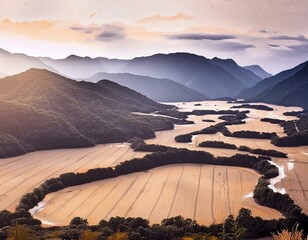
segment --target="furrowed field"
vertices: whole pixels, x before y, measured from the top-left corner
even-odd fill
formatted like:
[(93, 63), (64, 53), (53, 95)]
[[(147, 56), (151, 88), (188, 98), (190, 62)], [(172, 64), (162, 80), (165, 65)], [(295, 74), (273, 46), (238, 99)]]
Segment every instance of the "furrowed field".
[[(241, 207), (250, 208), (254, 216), (260, 216), (265, 219), (278, 218), (282, 217), (280, 213), (272, 209), (260, 206), (251, 198), (251, 194), (260, 175), (252, 170), (235, 167), (187, 164), (185, 165), (172, 165), (161, 167), (145, 172), (135, 173), (115, 178), (72, 187), (47, 195), (34, 215), (46, 225), (65, 225), (75, 216), (87, 218), (91, 224), (95, 224), (102, 219), (108, 219), (113, 216), (135, 217), (139, 216), (148, 219), (153, 223), (160, 222), (163, 218), (179, 215), (197, 220), (201, 224), (221, 223), (229, 214), (236, 214)], [(14, 210), (21, 196), (51, 177), (56, 177), (63, 173), (70, 172), (83, 172), (91, 168), (114, 166), (123, 161), (143, 156), (147, 153), (135, 152), (126, 143), (99, 145), (92, 148), (54, 150), (36, 152), (13, 158), (1, 159), (0, 166), (0, 209)], [(288, 193), (294, 201), (302, 207), (304, 212), (308, 214), (308, 206), (307, 193), (308, 181), (305, 175), (307, 171), (308, 157), (308, 147), (275, 147), (269, 140), (226, 137), (219, 133), (211, 135), (198, 135), (194, 137), (192, 143), (177, 143), (173, 140), (175, 136), (199, 130), (222, 121), (218, 119), (219, 115), (206, 115), (204, 116), (190, 116), (188, 120), (193, 120), (196, 124), (186, 125), (176, 125), (175, 130), (156, 132), (157, 138), (145, 141), (149, 144), (158, 144), (176, 147), (207, 151), (217, 156), (230, 156), (240, 152), (236, 150), (198, 147), (199, 143), (208, 140), (218, 140), (238, 146), (243, 145), (253, 148), (274, 149), (288, 153), (288, 158), (272, 158), (276, 164), (280, 167), (281, 173), (279, 177), (271, 181), (277, 191)], [(296, 118), (283, 116), (283, 112), (300, 110), (300, 108), (291, 108), (269, 105), (275, 109), (271, 112), (251, 109), (245, 124), (227, 127), (232, 132), (242, 130), (250, 130), (264, 132), (275, 132), (280, 136), (284, 136), (283, 128), (278, 125), (260, 121), (261, 118), (269, 117), (290, 120)], [(215, 101), (202, 102), (202, 106), (194, 106), (194, 103), (180, 103), (176, 104), (183, 111), (189, 111), (193, 109), (228, 109), (235, 104)], [(202, 119), (213, 119), (215, 123), (203, 122)]]

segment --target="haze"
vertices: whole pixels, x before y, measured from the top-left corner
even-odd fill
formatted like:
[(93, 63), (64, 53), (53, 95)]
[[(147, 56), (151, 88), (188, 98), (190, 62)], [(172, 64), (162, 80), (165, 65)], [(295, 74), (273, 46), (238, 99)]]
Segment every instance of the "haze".
[(200, 0), (186, 1), (139, 0), (123, 1), (119, 0), (109, 1), (94, 0), (90, 2), (78, 0), (55, 1), (37, 0), (28, 1), (6, 0), (1, 0), (0, 21), (0, 47), (11, 52), (17, 52), (37, 56), (47, 56), (55, 58), (63, 58), (71, 54), (94, 57), (101, 56), (115, 58), (130, 58), (158, 53), (183, 52), (191, 52), (211, 58), (215, 56), (222, 58), (232, 58), (242, 65), (259, 64), (272, 74), (294, 66), (305, 60), (308, 54), (308, 29), (305, 23), (308, 12), (308, 2), (304, 0), (275, 0), (253, 1), (222, 0), (204, 1)]

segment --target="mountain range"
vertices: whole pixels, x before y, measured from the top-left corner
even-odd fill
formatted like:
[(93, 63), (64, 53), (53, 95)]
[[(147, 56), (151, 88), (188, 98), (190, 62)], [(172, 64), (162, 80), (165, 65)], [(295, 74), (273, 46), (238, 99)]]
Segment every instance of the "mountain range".
[(222, 68), (222, 67), (212, 63), (211, 60), (201, 56), (187, 53), (174, 53), (170, 54), (158, 54), (147, 57), (134, 58), (121, 68), (120, 71), (139, 75), (145, 75), (157, 78), (168, 78), (184, 85), (192, 89), (200, 92), (210, 97), (234, 96), (236, 94), (241, 90), (248, 86), (243, 83), (244, 80), (239, 80), (227, 70)]
[(14, 53), (14, 54), (4, 50), (0, 48), (0, 72), (2, 73), (2, 77), (8, 75), (13, 75), (18, 73), (23, 72), (29, 69), (34, 68), (42, 69), (46, 69), (50, 71), (57, 72), (57, 70), (44, 63), (38, 58), (29, 56), (24, 54)]
[[(282, 81), (268, 88), (262, 92), (254, 96), (247, 99), (248, 101), (257, 102), (263, 102), (281, 105), (288, 106), (300, 106), (304, 108), (304, 109), (308, 109), (308, 62), (300, 65), (295, 69), (300, 69), (296, 73)], [(283, 75), (286, 76), (287, 74)]]
[(239, 66), (233, 59), (221, 59), (216, 57), (212, 59), (211, 58), (211, 63), (221, 67), (222, 68), (227, 71), (232, 75), (241, 81), (244, 85), (249, 87), (254, 85), (258, 82), (262, 80), (260, 77), (251, 71)]
[(305, 62), (291, 69), (286, 70), (268, 78), (264, 79), (255, 85), (249, 88), (243, 90), (236, 96), (239, 98), (244, 98), (244, 99), (248, 98), (252, 98), (252, 97), (261, 93), (267, 89), (274, 86), (279, 83), (294, 75), (297, 72), (303, 68), (308, 62), (308, 61)]
[[(97, 83), (96, 85), (100, 85), (101, 80), (110, 80), (139, 92), (156, 101), (163, 102), (190, 101), (201, 101), (209, 98), (234, 97), (244, 99), (247, 101), (259, 101), (270, 102), (280, 104), (292, 104), (306, 107), (300, 95), (308, 94), (305, 88), (299, 89), (301, 83), (295, 80), (300, 76), (295, 74), (304, 69), (308, 61), (290, 69), (288, 69), (272, 76), (260, 67), (256, 65), (241, 67), (233, 59), (221, 59), (216, 57), (211, 59), (188, 53), (157, 54), (150, 56), (133, 58), (129, 60), (111, 59), (100, 57), (96, 58), (84, 57), (73, 55), (63, 59), (55, 59), (44, 57), (33, 57), (22, 54), (14, 54), (0, 49), (0, 77), (4, 77), (7, 75), (12, 75), (34, 67), (40, 69), (47, 69), (48, 71), (60, 74), (65, 77)], [(284, 88), (278, 85), (286, 80), (293, 92), (288, 96), (289, 100), (285, 100), (290, 91), (280, 92), (279, 96), (275, 95)], [(270, 92), (273, 97), (268, 97)], [(289, 81), (293, 81), (292, 87)]]
[[(197, 91), (206, 96), (213, 97), (218, 97), (233, 96), (237, 94), (242, 90), (253, 85), (261, 80), (256, 74), (239, 66), (231, 59), (224, 60), (219, 58), (209, 59), (197, 55), (186, 53), (158, 54), (146, 57), (141, 57), (128, 60), (111, 59), (100, 57), (96, 58), (84, 57), (73, 55), (63, 59), (55, 59), (44, 57), (32, 57), (22, 54), (12, 54), (5, 51), (0, 51), (0, 60), (11, 59), (8, 66), (4, 66), (0, 65), (0, 71), (8, 75), (16, 74), (32, 67), (46, 69), (74, 79), (87, 79), (96, 74), (101, 72), (110, 73), (128, 73), (136, 75), (151, 77), (153, 81), (159, 79), (159, 85), (166, 84), (165, 88), (170, 88), (170, 80), (186, 86), (187, 87), (177, 85), (179, 88), (174, 92), (182, 92), (188, 88)], [(186, 101), (187, 97), (183, 98), (179, 97), (170, 99), (165, 98), (172, 95), (166, 94), (163, 98), (169, 101)], [(188, 98), (196, 101), (200, 100), (200, 94), (196, 94), (196, 98)], [(15, 69), (14, 61), (20, 62), (19, 67)], [(185, 96), (191, 95), (191, 90), (182, 95)], [(143, 90), (147, 87), (144, 83), (139, 81), (139, 84), (143, 84)], [(161, 99), (162, 96), (158, 96), (153, 99)]]
[(161, 102), (167, 102), (190, 101), (202, 101), (210, 99), (203, 94), (189, 88), (182, 84), (176, 82), (169, 79), (161, 79), (144, 76), (137, 75), (126, 73), (106, 73), (100, 72), (89, 78), (84, 79), (85, 81), (92, 82), (96, 82), (100, 80), (107, 79), (134, 90), (156, 101)]
[[(116, 59), (80, 57), (72, 55), (64, 59), (55, 60), (48, 58), (39, 58), (45, 63), (63, 74), (72, 78), (82, 78), (87, 80), (92, 76), (100, 72), (111, 73), (129, 73), (134, 75), (151, 77), (154, 79), (169, 79), (186, 86), (207, 96), (212, 97), (233, 96), (241, 90), (245, 88), (253, 85), (262, 79), (252, 72), (243, 68), (236, 64), (233, 60), (229, 59), (225, 60), (217, 58), (211, 59), (196, 55), (187, 53), (173, 53), (171, 54), (158, 54), (150, 56), (136, 58), (129, 60), (120, 60)], [(165, 80), (159, 80), (161, 84)], [(153, 99), (158, 99), (162, 97), (156, 97)], [(146, 85), (141, 88), (146, 89)], [(181, 100), (179, 97), (177, 101)], [(195, 101), (200, 98), (196, 98)]]

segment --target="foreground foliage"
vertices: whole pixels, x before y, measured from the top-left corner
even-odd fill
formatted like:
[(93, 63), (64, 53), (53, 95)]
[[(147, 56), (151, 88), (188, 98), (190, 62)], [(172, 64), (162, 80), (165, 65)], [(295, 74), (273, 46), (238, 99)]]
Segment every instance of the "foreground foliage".
[(272, 235), (274, 240), (300, 240), (304, 239), (303, 236), (303, 232), (302, 230), (298, 230), (298, 225), (294, 226), (291, 231), (289, 231), (286, 229), (284, 229), (280, 232), (273, 234)]

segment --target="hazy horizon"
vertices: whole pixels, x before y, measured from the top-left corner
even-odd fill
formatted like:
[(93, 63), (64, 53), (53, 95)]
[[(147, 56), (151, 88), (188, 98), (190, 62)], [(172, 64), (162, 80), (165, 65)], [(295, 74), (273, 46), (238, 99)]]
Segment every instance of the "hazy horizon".
[(308, 2), (304, 0), (262, 1), (215, 0), (209, 1), (196, 0), (184, 2), (172, 0), (167, 3), (163, 1), (143, 1), (139, 0), (123, 1), (97, 1), (85, 2), (80, 0), (54, 1), (16, 1), (0, 0), (2, 7), (0, 11), (0, 48), (15, 53), (22, 53), (33, 56), (43, 56), (55, 58), (64, 58), (72, 54), (82, 56), (127, 59), (159, 53), (187, 52), (207, 57), (232, 58), (241, 66), (256, 64), (273, 74), (295, 66), (307, 60), (308, 52), (308, 30), (304, 23), (308, 14)]

